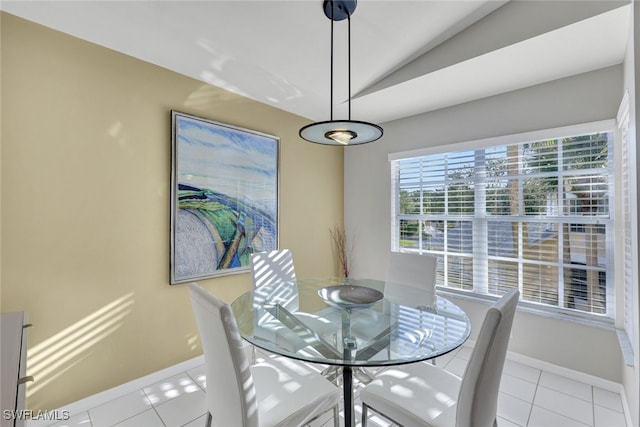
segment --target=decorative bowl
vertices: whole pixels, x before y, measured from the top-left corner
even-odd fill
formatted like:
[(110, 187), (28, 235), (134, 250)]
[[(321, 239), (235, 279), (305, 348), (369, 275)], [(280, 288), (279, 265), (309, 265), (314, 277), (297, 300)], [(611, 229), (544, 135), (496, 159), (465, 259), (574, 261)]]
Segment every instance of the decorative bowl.
[(374, 305), (383, 298), (383, 294), (379, 291), (365, 286), (349, 285), (333, 285), (318, 290), (319, 296), (329, 305), (342, 309), (363, 309)]

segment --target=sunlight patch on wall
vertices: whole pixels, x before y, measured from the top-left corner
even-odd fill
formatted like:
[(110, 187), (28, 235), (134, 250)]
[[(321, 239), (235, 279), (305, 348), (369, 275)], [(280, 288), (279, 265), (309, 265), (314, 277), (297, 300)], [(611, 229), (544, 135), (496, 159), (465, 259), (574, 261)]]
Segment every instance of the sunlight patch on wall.
[(237, 102), (241, 100), (238, 96), (231, 92), (224, 90), (222, 90), (209, 84), (205, 84), (190, 93), (184, 102), (184, 106), (202, 111), (209, 111), (217, 105), (228, 102)]
[(186, 335), (186, 339), (188, 347), (191, 351), (194, 351), (198, 349), (199, 343), (199, 338), (198, 334), (192, 333)]
[(112, 334), (123, 325), (124, 319), (132, 310), (134, 302), (133, 293), (128, 293), (119, 298), (35, 346), (29, 350), (27, 360), (28, 375), (33, 376), (35, 380), (28, 388), (26, 397), (31, 397), (54, 380), (59, 377), (87, 356), (92, 347)]

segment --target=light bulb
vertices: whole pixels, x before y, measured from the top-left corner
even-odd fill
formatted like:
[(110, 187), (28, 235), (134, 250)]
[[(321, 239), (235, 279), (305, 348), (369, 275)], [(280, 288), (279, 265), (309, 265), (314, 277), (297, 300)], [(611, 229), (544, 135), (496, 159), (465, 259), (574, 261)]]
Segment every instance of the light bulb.
[(357, 133), (349, 130), (333, 130), (325, 133), (324, 136), (329, 139), (333, 140), (343, 145), (348, 145), (351, 140), (357, 137)]

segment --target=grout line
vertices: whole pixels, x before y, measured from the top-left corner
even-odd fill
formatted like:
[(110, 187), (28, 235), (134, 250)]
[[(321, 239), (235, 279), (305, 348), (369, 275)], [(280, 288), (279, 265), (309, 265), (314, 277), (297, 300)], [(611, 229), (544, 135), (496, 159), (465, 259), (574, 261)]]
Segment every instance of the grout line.
[(531, 405), (529, 409), (529, 413), (527, 417), (526, 423), (524, 427), (527, 427), (531, 421), (531, 419), (533, 411), (535, 404), (535, 399), (537, 395), (542, 375), (542, 369), (538, 369), (537, 378), (536, 382), (535, 383), (536, 386), (532, 398)]
[(536, 405), (540, 408), (545, 410), (562, 416), (580, 424), (591, 427), (595, 426), (595, 418), (594, 414), (595, 410), (595, 404), (586, 400), (577, 397), (570, 394), (565, 391), (558, 390), (547, 387), (540, 385), (539, 387), (558, 393), (562, 394), (569, 397), (591, 405), (592, 413), (592, 421), (590, 424), (586, 424), (582, 421), (573, 417), (562, 412), (558, 412), (557, 410), (542, 406)]
[(596, 419), (595, 414), (595, 405), (596, 407), (595, 401), (595, 397), (594, 386), (592, 385), (590, 386), (591, 390), (592, 406), (592, 425), (595, 426)]
[(164, 427), (167, 427), (166, 424), (161, 416), (157, 410), (156, 407), (155, 403), (152, 402), (152, 400), (145, 390), (145, 389), (148, 385), (152, 385), (150, 383), (146, 386), (144, 386), (140, 389), (146, 398), (149, 402), (152, 409), (156, 414), (161, 421)]
[[(559, 393), (582, 402), (591, 404), (591, 405), (595, 406), (595, 403), (589, 401), (582, 398), (569, 393), (568, 391), (564, 390), (559, 390), (555, 388), (548, 387), (548, 386), (541, 385), (538, 387), (541, 387), (547, 390), (548, 390)], [(592, 388), (593, 386), (587, 384), (588, 386)]]
[(153, 404), (152, 406), (153, 410), (161, 421), (164, 427), (170, 427), (168, 426), (167, 426), (164, 420), (158, 412), (156, 407)]
[[(181, 427), (183, 427), (191, 423), (204, 416), (206, 421), (206, 416), (208, 413), (208, 407), (206, 412), (203, 414), (197, 415), (192, 419), (184, 423)], [(166, 426), (162, 417), (160, 417), (165, 427), (172, 427), (170, 426)]]

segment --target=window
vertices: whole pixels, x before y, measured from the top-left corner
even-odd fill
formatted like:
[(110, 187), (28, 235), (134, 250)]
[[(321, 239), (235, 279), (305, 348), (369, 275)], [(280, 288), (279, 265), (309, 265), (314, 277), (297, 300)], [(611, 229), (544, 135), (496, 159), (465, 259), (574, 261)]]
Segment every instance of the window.
[(497, 145), (496, 141), (466, 144), (465, 149), (410, 157), (390, 156), (392, 175), (392, 247), (396, 250), (430, 253), (441, 257), (437, 286), (469, 293), (500, 296), (513, 287), (521, 290), (521, 300), (537, 307), (608, 319), (613, 317), (613, 262), (608, 261), (613, 251), (613, 216), (611, 212), (613, 193), (613, 134), (609, 128), (586, 132), (582, 131), (569, 137), (556, 137)]

